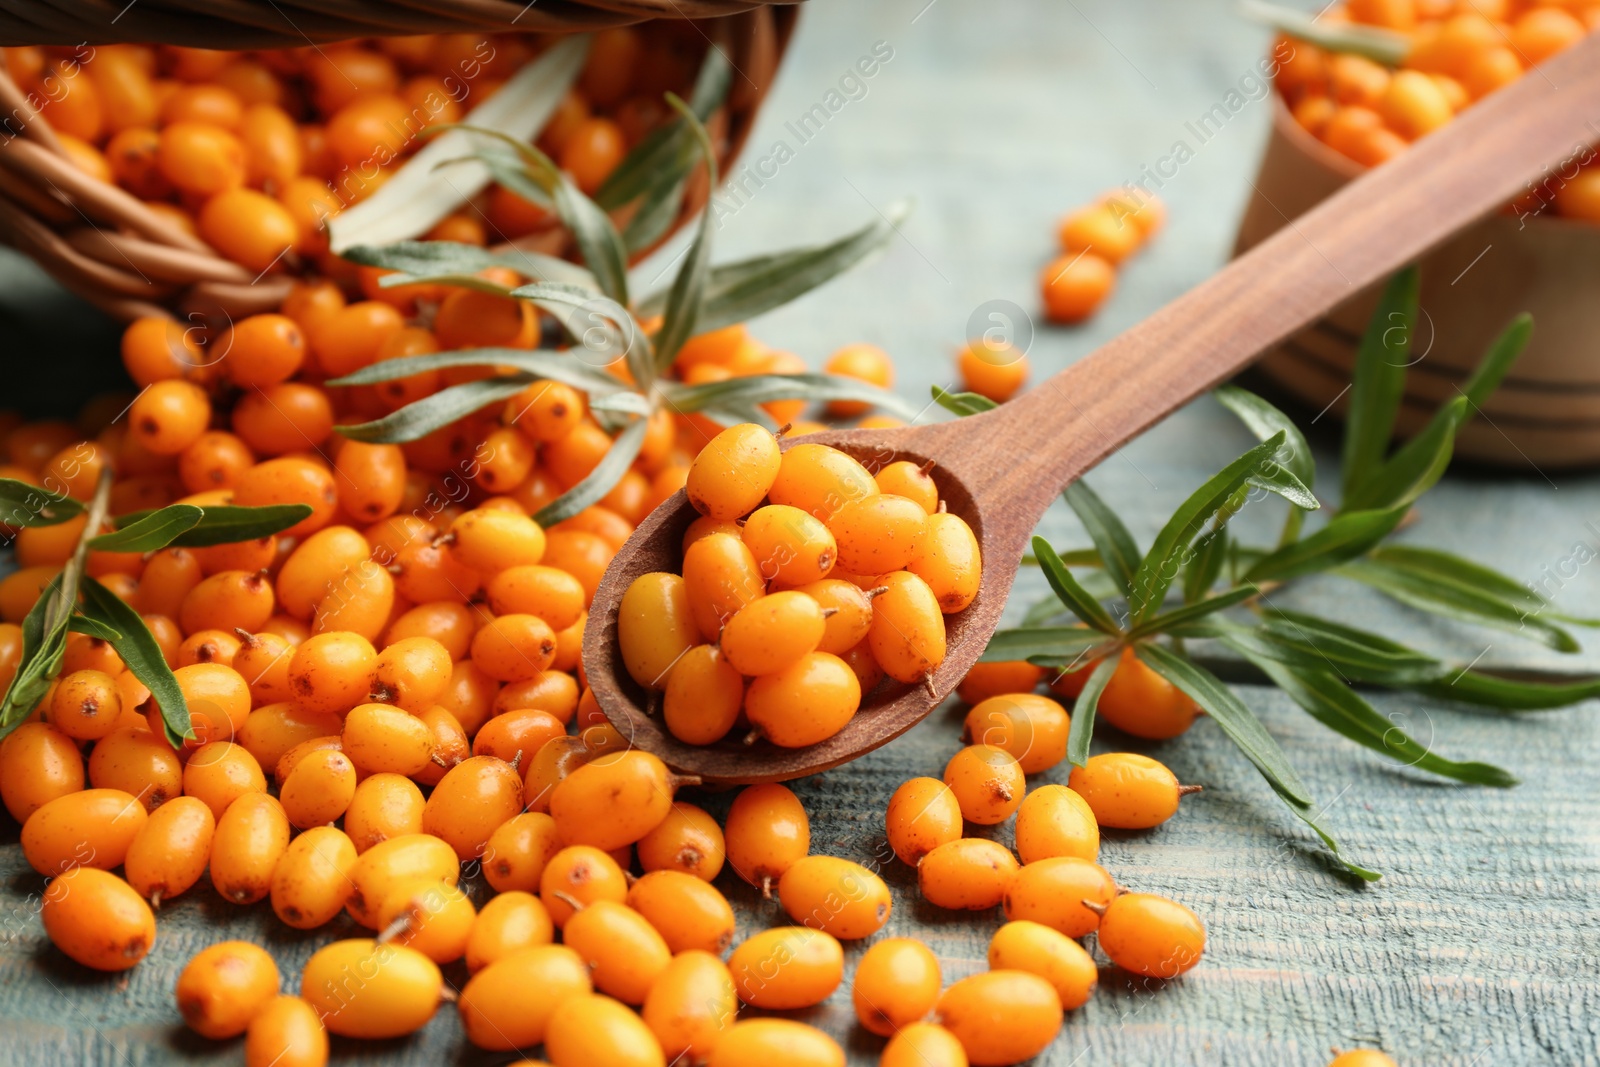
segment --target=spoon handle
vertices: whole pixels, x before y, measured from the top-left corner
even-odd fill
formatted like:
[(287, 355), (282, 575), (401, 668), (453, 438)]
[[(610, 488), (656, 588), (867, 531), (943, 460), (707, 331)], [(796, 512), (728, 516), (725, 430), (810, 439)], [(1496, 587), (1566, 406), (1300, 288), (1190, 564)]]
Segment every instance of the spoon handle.
[(992, 412), (939, 426), (962, 479), (1030, 525), (1058, 492), (1123, 444), (1250, 362), (1255, 356), (1460, 229), (1553, 175), (1571, 175), (1587, 146), (1600, 138), (1600, 33), (1595, 33), (1474, 106), (1391, 161), (1366, 173), (1175, 301), (1018, 399)]

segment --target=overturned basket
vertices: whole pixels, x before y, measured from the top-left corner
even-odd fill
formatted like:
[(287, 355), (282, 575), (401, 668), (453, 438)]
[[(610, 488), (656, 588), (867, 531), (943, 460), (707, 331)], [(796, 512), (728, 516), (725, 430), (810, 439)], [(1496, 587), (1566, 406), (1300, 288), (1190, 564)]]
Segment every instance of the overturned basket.
[[(564, 0), (535, 4), (490, 0), (208, 0), (201, 15), (190, 0), (140, 0), (111, 21), (101, 0), (43, 0), (0, 10), (0, 44), (80, 45), (89, 29), (93, 43), (140, 42), (219, 48), (273, 48), (350, 38), (445, 32), (572, 32), (661, 19), (691, 19), (710, 46), (722, 50), (735, 72), (723, 103), (708, 119), (724, 174), (741, 149), (771, 83), (795, 21), (796, 8), (735, 0)], [(161, 314), (231, 318), (277, 308), (294, 278), (286, 272), (259, 275), (230, 260), (123, 189), (77, 168), (44, 116), (0, 62), (0, 106), (12, 118), (0, 143), (0, 241), (13, 245), (69, 289), (121, 321)], [(709, 192), (702, 181), (689, 187), (672, 228), (680, 226), (704, 204)], [(466, 117), (469, 122), (497, 102), (493, 96)], [(387, 239), (416, 236), (423, 231), (397, 233), (390, 227)]]

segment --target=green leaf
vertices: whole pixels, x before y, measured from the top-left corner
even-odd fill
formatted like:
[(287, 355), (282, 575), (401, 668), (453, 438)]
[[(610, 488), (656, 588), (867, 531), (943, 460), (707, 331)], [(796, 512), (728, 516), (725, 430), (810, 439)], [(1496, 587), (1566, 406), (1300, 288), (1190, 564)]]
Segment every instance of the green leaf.
[(1120, 635), (1120, 629), (1102, 605), (1083, 589), (1054, 550), (1044, 538), (1034, 535), (1032, 542), (1034, 552), (1052, 589), (1065, 606), (1092, 628), (1111, 635)]
[(1531, 337), (1533, 326), (1533, 317), (1526, 312), (1515, 317), (1491, 345), (1468, 382), (1464, 392), (1475, 413), (1501, 383), (1513, 364), (1519, 359)]
[(1519, 605), (1474, 588), (1371, 559), (1359, 559), (1345, 564), (1334, 572), (1362, 583), (1412, 607), (1455, 620), (1482, 625), (1532, 638), (1557, 651), (1572, 653), (1580, 651), (1580, 645), (1567, 631), (1526, 611)]
[(1408, 766), (1467, 783), (1503, 788), (1518, 785), (1518, 780), (1502, 768), (1479, 762), (1459, 762), (1439, 756), (1412, 738), (1392, 719), (1383, 715), (1357, 693), (1328, 672), (1298, 669), (1263, 659), (1256, 664), (1269, 678), (1317, 721), (1355, 742)]
[(652, 188), (622, 230), (622, 240), (630, 255), (636, 255), (653, 246), (667, 236), (680, 214), (687, 182), (685, 178), (670, 185), (663, 184)]
[[(596, 193), (595, 201), (608, 210), (615, 210), (641, 197), (648, 199), (663, 189), (681, 185), (692, 168), (695, 155), (696, 135), (683, 117), (674, 122), (650, 131), (608, 176)], [(731, 65), (722, 49), (713, 47), (707, 50), (690, 97), (689, 109), (699, 122), (705, 123), (726, 98), (731, 82)]]
[(1253, 641), (1240, 637), (1230, 638), (1241, 651), (1250, 646), (1262, 655), (1294, 666), (1331, 671), (1341, 678), (1397, 686), (1407, 686), (1425, 683), (1440, 677), (1449, 669), (1436, 659), (1365, 632), (1301, 614), (1277, 613), (1266, 618), (1252, 633)]
[(1160, 532), (1134, 575), (1128, 605), (1135, 625), (1160, 610), (1168, 589), (1176, 577), (1191, 543), (1208, 521), (1222, 509), (1233, 495), (1281, 446), (1285, 435), (1280, 432), (1239, 457), (1195, 491), (1174, 513)]
[(1549, 683), (1500, 677), (1468, 669), (1464, 669), (1446, 679), (1415, 687), (1416, 691), (1439, 699), (1503, 710), (1533, 711), (1563, 708), (1582, 701), (1600, 698), (1600, 678), (1561, 683)]
[(372, 443), (402, 443), (416, 440), (486, 406), (514, 396), (535, 380), (531, 375), (519, 374), (467, 382), (444, 389), (376, 420), (360, 424), (335, 427), (335, 431), (350, 439)]
[(1188, 695), (1204, 709), (1277, 791), (1302, 805), (1311, 804), (1310, 796), (1278, 745), (1256, 717), (1227, 686), (1208, 671), (1189, 660), (1158, 645), (1143, 643), (1133, 646), (1138, 658)]
[[(1391, 544), (1378, 546), (1366, 557), (1374, 562), (1403, 569), (1436, 581), (1467, 587), (1515, 604), (1531, 614), (1548, 610), (1549, 602), (1530, 588), (1499, 572), (1443, 550), (1419, 546)], [(1592, 619), (1589, 623), (1600, 624), (1600, 619)]]
[(1263, 441), (1282, 431), (1284, 435), (1284, 444), (1278, 459), (1302, 484), (1309, 488), (1315, 484), (1315, 462), (1309, 446), (1302, 433), (1289, 417), (1276, 407), (1255, 394), (1234, 385), (1226, 384), (1212, 390), (1215, 398), (1238, 417), (1259, 440)]
[(1282, 497), (1303, 510), (1315, 510), (1320, 508), (1320, 502), (1300, 480), (1286, 467), (1274, 461), (1263, 465), (1247, 479), (1246, 485), (1264, 490)]
[(189, 709), (183, 693), (157, 642), (138, 613), (92, 577), (85, 577), (83, 584), (85, 616), (122, 634), (111, 643), (130, 671), (151, 693), (161, 710), (167, 740), (175, 748), (180, 748), (185, 740), (194, 737)]
[(764, 374), (739, 377), (692, 386), (664, 381), (658, 386), (674, 409), (685, 414), (729, 405), (752, 405), (786, 399), (803, 399), (816, 402), (836, 400), (861, 400), (906, 418), (914, 417), (917, 411), (897, 395), (865, 382), (843, 376), (823, 374)]
[[(358, 245), (343, 251), (343, 258), (359, 264), (399, 272), (378, 281), (381, 288), (462, 277), (471, 277), (491, 266), (507, 267), (529, 278), (580, 286), (598, 293), (598, 284), (593, 275), (581, 266), (551, 255), (515, 248), (499, 251), (491, 251), (479, 246), (443, 241), (403, 241), (383, 246)], [(503, 292), (505, 287), (477, 278), (494, 292)]]
[(68, 632), (77, 633), (109, 642), (120, 640), (123, 636), (121, 632), (104, 623), (81, 614), (74, 614), (69, 621)]
[[(515, 289), (513, 295), (527, 299), (557, 319), (574, 342), (585, 351), (580, 359), (568, 352), (566, 357), (588, 365), (592, 373), (605, 374), (600, 368), (624, 358), (637, 390), (649, 390), (655, 383), (658, 372), (650, 341), (629, 311), (614, 300), (601, 294), (591, 294), (575, 287), (551, 283), (535, 283)], [(613, 377), (605, 391), (612, 392), (619, 386), (627, 389), (628, 385)]]
[(1088, 759), (1099, 699), (1120, 664), (1120, 654), (1106, 656), (1097, 663), (1074, 702), (1069, 729), (1067, 756), (1072, 765), (1083, 767)]
[(1140, 561), (1141, 555), (1135, 540), (1115, 512), (1082, 480), (1066, 487), (1063, 498), (1079, 519), (1097, 550), (1106, 569), (1124, 595), (1131, 598), (1133, 587), (1133, 577)]
[(628, 388), (626, 383), (601, 369), (590, 366), (569, 353), (491, 347), (460, 350), (382, 360), (326, 384), (337, 386), (364, 385), (399, 379), (427, 371), (463, 366), (484, 366), (507, 367), (544, 379), (561, 382), (590, 394), (614, 392)]
[(134, 521), (128, 522), (126, 517), (119, 521), (115, 532), (100, 535), (89, 540), (91, 549), (99, 551), (134, 552), (143, 553), (157, 551), (170, 545), (181, 535), (200, 523), (205, 513), (200, 507), (186, 504), (175, 504), (145, 514)]
[(1289, 810), (1316, 833), (1318, 837), (1332, 854), (1333, 858), (1349, 873), (1364, 882), (1380, 881), (1383, 876), (1380, 872), (1360, 866), (1344, 856), (1337, 842), (1319, 821), (1325, 810), (1313, 812), (1311, 804), (1297, 801), (1274, 784), (1273, 789)]
[(992, 410), (1000, 405), (988, 398), (976, 393), (952, 393), (934, 384), (931, 389), (933, 399), (936, 403), (955, 414), (964, 417)]
[[(694, 331), (700, 312), (709, 276), (713, 211), (703, 210), (683, 266), (679, 268), (668, 294), (662, 325), (654, 337), (656, 366), (659, 373), (669, 368), (681, 347)], [(692, 130), (709, 177), (709, 188), (716, 189), (719, 181), (714, 148), (708, 134), (698, 118), (675, 94), (667, 93), (667, 100)]]
[(1370, 510), (1408, 506), (1435, 484), (1445, 471), (1451, 458), (1456, 430), (1471, 413), (1469, 400), (1463, 394), (1444, 404), (1422, 430), (1408, 441), (1367, 479), (1346, 496), (1341, 506), (1351, 510)]
[(1242, 0), (1241, 7), (1247, 16), (1274, 28), (1286, 35), (1315, 45), (1328, 51), (1360, 55), (1391, 67), (1399, 67), (1412, 45), (1408, 37), (1397, 32), (1352, 22), (1318, 21), (1318, 17), (1301, 10), (1255, 0)]
[(1354, 510), (1352, 498), (1380, 465), (1388, 448), (1405, 383), (1410, 346), (1417, 319), (1419, 273), (1413, 266), (1394, 275), (1386, 285), (1360, 344), (1353, 376), (1342, 455), (1344, 508)]
[(69, 521), (83, 512), (84, 507), (79, 501), (67, 496), (59, 496), (42, 487), (17, 480), (0, 478), (0, 524), (16, 528), (51, 526)]
[[(895, 227), (909, 214), (909, 205), (899, 201), (883, 211), (883, 217), (857, 231), (828, 244), (757, 257), (712, 268), (695, 328), (702, 333), (748, 320), (792, 301), (886, 248), (896, 231)], [(641, 301), (636, 313), (643, 319), (663, 312), (666, 293), (655, 293)]]
[(538, 525), (546, 528), (574, 515), (603, 498), (621, 479), (639, 453), (648, 427), (648, 419), (640, 418), (630, 423), (615, 439), (612, 445), (600, 462), (585, 478), (533, 516)]
[(558, 172), (558, 180), (553, 193), (557, 213), (572, 234), (585, 264), (594, 275), (603, 293), (625, 307), (629, 304), (627, 277), (627, 253), (620, 235), (605, 211), (583, 194), (564, 172)]
[(1207, 616), (1237, 605), (1258, 594), (1258, 589), (1253, 585), (1245, 584), (1204, 600), (1196, 601), (1155, 616), (1129, 631), (1130, 638), (1138, 638), (1166, 632), (1171, 628), (1188, 624)]
[(1217, 582), (1229, 551), (1230, 537), (1226, 525), (1212, 529), (1196, 543), (1192, 558), (1184, 568), (1183, 597), (1186, 603), (1200, 602)]
[(1107, 638), (1103, 632), (1078, 625), (1064, 626), (1024, 626), (998, 631), (993, 635), (980, 658), (980, 662), (1001, 662), (1023, 660), (1046, 656), (1062, 658), (1070, 661), (1081, 653), (1106, 644)]
[(1259, 559), (1246, 570), (1244, 579), (1260, 584), (1270, 581), (1279, 581), (1327, 570), (1366, 552), (1396, 528), (1409, 509), (1409, 504), (1386, 510), (1345, 512), (1336, 516), (1323, 528), (1308, 536), (1284, 546)]

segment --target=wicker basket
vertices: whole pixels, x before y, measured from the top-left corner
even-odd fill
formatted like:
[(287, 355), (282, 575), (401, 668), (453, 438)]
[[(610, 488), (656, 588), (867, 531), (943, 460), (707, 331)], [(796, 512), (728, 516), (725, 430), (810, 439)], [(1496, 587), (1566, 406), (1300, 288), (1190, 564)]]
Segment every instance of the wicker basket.
[[(1532, 341), (1509, 376), (1457, 436), (1456, 455), (1517, 469), (1584, 466), (1600, 463), (1600, 301), (1600, 226), (1545, 213), (1523, 218), (1497, 212), (1451, 237), (1420, 259), (1422, 314), (1397, 426), (1400, 437), (1416, 432), (1441, 404), (1457, 396), (1492, 339), (1521, 311), (1534, 315)], [(1275, 94), (1274, 126), (1237, 236), (1236, 255), (1255, 245), (1361, 173), (1361, 167), (1306, 133)], [(1343, 411), (1359, 340), (1376, 305), (1377, 287), (1354, 295), (1328, 315), (1262, 356), (1255, 369), (1315, 410)]]
[[(722, 171), (727, 173), (749, 134), (793, 29), (797, 8), (735, 0), (558, 0), (526, 6), (506, 0), (155, 0), (139, 0), (113, 22), (98, 0), (34, 0), (0, 10), (0, 44), (79, 44), (89, 29), (91, 42), (157, 42), (217, 48), (264, 48), (343, 38), (453, 31), (574, 31), (637, 22), (658, 17), (708, 19), (698, 25), (708, 40), (724, 50), (736, 71), (726, 103), (707, 123), (719, 143)], [(0, 140), (0, 239), (26, 254), (63, 285), (117, 319), (177, 314), (230, 319), (276, 308), (295, 279), (286, 273), (259, 278), (154, 212), (132, 194), (81, 171), (67, 159), (52, 129), (0, 64), (0, 107), (22, 134)], [(705, 203), (708, 191), (692, 185), (675, 226), (680, 226)], [(285, 34), (281, 28), (287, 16), (302, 33)]]

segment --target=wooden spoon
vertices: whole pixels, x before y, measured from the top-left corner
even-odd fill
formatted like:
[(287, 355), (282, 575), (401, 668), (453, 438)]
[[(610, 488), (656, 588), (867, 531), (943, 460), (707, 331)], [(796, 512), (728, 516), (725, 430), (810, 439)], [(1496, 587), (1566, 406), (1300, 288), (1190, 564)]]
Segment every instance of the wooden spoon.
[(621, 668), (616, 626), (618, 602), (635, 577), (651, 571), (681, 571), (681, 536), (696, 514), (681, 490), (647, 517), (613, 560), (594, 598), (582, 650), (588, 679), (601, 708), (618, 730), (677, 770), (723, 784), (782, 781), (836, 766), (886, 743), (919, 722), (951, 692), (979, 657), (999, 619), (1026, 545), (1041, 516), (1060, 491), (1123, 444), (1250, 362), (1253, 357), (1471, 222), (1537, 186), (1549, 200), (1548, 175), (1572, 174), (1585, 146), (1600, 138), (1600, 34), (1595, 34), (1482, 101), (1399, 156), (1362, 176), (1191, 291), (1064, 371), (992, 412), (931, 425), (884, 430), (840, 430), (808, 435), (801, 440), (833, 445), (862, 459), (930, 461), (946, 506), (969, 522), (981, 544), (984, 566), (980, 593), (965, 611), (946, 617), (949, 653), (927, 686), (887, 682), (869, 695), (852, 721), (835, 737), (802, 749), (782, 749), (763, 741), (748, 746), (735, 737), (703, 748), (679, 742), (649, 712), (648, 696)]

